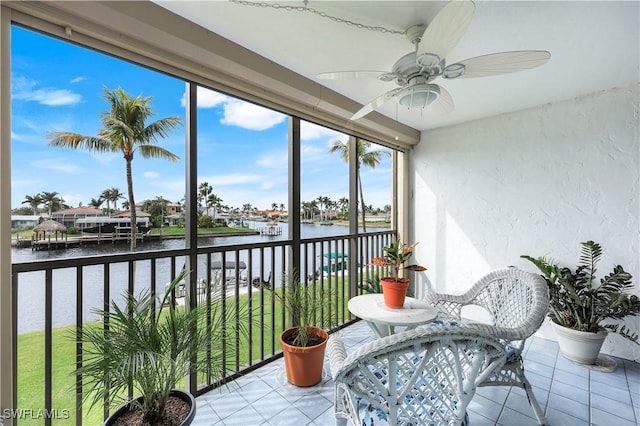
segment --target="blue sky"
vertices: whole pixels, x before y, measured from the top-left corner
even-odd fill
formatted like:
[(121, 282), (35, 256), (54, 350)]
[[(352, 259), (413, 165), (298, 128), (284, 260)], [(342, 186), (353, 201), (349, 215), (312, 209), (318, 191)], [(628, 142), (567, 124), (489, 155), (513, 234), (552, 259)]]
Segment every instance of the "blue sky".
[[(12, 207), (21, 207), (26, 195), (56, 191), (71, 206), (86, 205), (107, 188), (116, 187), (126, 194), (125, 164), (121, 155), (49, 147), (46, 135), (54, 131), (70, 131), (94, 136), (100, 129), (100, 113), (108, 108), (103, 96), (105, 87), (112, 89), (119, 86), (132, 95), (152, 96), (153, 119), (176, 115), (184, 121), (184, 103), (185, 83), (178, 79), (105, 55), (17, 27), (12, 29)], [(207, 181), (225, 204), (237, 208), (248, 202), (261, 209), (270, 208), (272, 203), (287, 204), (287, 116), (237, 99), (202, 88), (198, 90), (198, 182)], [(338, 139), (346, 140), (346, 135), (309, 123), (302, 123), (302, 201), (310, 201), (320, 196), (327, 196), (334, 200), (348, 196), (348, 167), (339, 156), (328, 152), (331, 141)], [(174, 202), (184, 198), (185, 166), (185, 128), (181, 126), (159, 144), (180, 157), (179, 162), (145, 159), (138, 155), (132, 162), (135, 202), (160, 196)], [(382, 163), (374, 169), (363, 169), (365, 202), (379, 208), (390, 203), (391, 169), (389, 156), (385, 156)]]

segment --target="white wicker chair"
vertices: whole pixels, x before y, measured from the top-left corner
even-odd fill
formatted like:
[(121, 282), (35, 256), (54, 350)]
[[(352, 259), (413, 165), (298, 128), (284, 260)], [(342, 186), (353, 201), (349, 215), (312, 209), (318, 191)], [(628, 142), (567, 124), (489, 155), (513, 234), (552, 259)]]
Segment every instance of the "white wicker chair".
[(466, 408), (475, 393), (476, 386), (504, 364), (506, 357), (505, 349), (497, 340), (482, 332), (482, 327), (472, 330), (463, 326), (435, 326), (411, 330), (378, 339), (359, 348), (347, 357), (343, 341), (335, 335), (329, 339), (327, 350), (333, 379), (335, 383), (335, 413), (337, 425), (345, 425), (349, 419), (353, 425), (360, 426), (365, 418), (369, 418), (366, 424), (375, 419), (374, 424), (403, 425), (461, 425), (466, 423)]
[[(493, 271), (481, 278), (463, 295), (453, 295), (432, 293), (425, 296), (425, 300), (431, 303), (441, 314), (439, 318), (451, 317), (460, 320), (462, 307), (470, 305), (478, 305), (487, 310), (491, 317), (492, 322), (488, 333), (505, 341), (508, 358), (504, 367), (485, 379), (479, 386), (522, 386), (526, 392), (529, 402), (540, 425), (548, 424), (543, 411), (536, 400), (529, 381), (525, 375), (521, 353), (526, 338), (530, 337), (541, 325), (548, 311), (548, 289), (545, 281), (541, 276), (512, 267)], [(486, 330), (487, 325), (483, 324), (481, 330)], [(472, 323), (468, 327), (475, 327)]]

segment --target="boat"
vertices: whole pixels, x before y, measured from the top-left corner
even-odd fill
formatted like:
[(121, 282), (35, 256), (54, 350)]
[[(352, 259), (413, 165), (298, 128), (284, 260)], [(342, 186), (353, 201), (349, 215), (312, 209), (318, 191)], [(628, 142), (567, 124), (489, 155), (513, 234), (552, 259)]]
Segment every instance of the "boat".
[[(236, 282), (236, 276), (238, 279), (238, 283), (243, 286), (247, 286), (247, 266), (245, 262), (241, 260), (237, 263), (232, 260), (223, 262), (219, 260), (211, 261), (211, 284), (210, 288), (213, 290), (221, 288), (223, 276), (225, 282), (225, 286), (229, 291), (229, 287), (234, 287)], [(207, 283), (205, 278), (197, 278), (197, 293), (202, 294), (206, 293)], [(175, 291), (176, 297), (185, 297), (186, 292), (184, 279), (176, 286)], [(165, 285), (165, 289), (168, 289), (170, 282)]]
[(222, 283), (223, 276), (224, 276), (226, 285), (235, 285), (237, 276), (239, 284), (247, 286), (247, 266), (245, 262), (241, 260), (236, 264), (235, 260), (225, 261), (216, 260), (211, 262), (212, 276), (212, 282), (218, 285)]
[[(317, 278), (321, 276), (325, 277), (331, 274), (343, 273), (347, 275), (348, 269), (348, 253), (334, 252), (330, 253), (324, 253), (321, 260), (322, 266), (316, 269), (315, 273), (309, 275), (309, 279)], [(357, 263), (357, 267), (361, 267), (361, 263)]]

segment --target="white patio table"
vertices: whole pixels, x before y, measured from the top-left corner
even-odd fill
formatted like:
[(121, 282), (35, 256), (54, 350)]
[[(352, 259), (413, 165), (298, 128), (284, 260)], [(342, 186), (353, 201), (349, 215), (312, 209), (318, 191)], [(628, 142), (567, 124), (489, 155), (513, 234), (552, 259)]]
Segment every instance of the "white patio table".
[(403, 308), (395, 309), (385, 306), (382, 294), (365, 294), (350, 299), (348, 303), (348, 309), (354, 315), (366, 321), (374, 333), (378, 337), (384, 337), (394, 333), (397, 326), (404, 326), (408, 329), (414, 328), (420, 325), (428, 323), (436, 319), (438, 312), (428, 302), (410, 297), (406, 297)]

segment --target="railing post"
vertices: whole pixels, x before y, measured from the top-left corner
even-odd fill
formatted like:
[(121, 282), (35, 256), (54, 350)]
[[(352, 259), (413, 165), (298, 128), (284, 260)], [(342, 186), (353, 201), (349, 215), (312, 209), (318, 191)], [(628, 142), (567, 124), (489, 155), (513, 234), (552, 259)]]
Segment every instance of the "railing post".
[(301, 280), (300, 235), (300, 189), (301, 191), (300, 178), (300, 118), (292, 116), (289, 119), (289, 140), (288, 144), (289, 150), (289, 191), (288, 208), (289, 212), (288, 219), (289, 238), (292, 242), (289, 249), (289, 267), (288, 274), (297, 273)]
[[(187, 308), (191, 309), (195, 307), (197, 302), (197, 262), (197, 248), (198, 244), (197, 235), (197, 124), (197, 84), (187, 82), (186, 87), (186, 156), (186, 198), (185, 203), (187, 211), (185, 229), (185, 244), (189, 252), (185, 265), (186, 270), (194, 271), (186, 279), (188, 283), (185, 287), (186, 298), (189, 302)], [(196, 395), (197, 391), (197, 375), (194, 371), (187, 378), (186, 386), (191, 394)]]
[(348, 260), (349, 282), (349, 298), (355, 297), (357, 291), (358, 263), (365, 266), (368, 259), (364, 258), (358, 248), (359, 233), (358, 220), (358, 207), (361, 201), (358, 192), (358, 182), (359, 176), (357, 138), (350, 135), (349, 147), (349, 233), (355, 237), (349, 239), (349, 256)]

